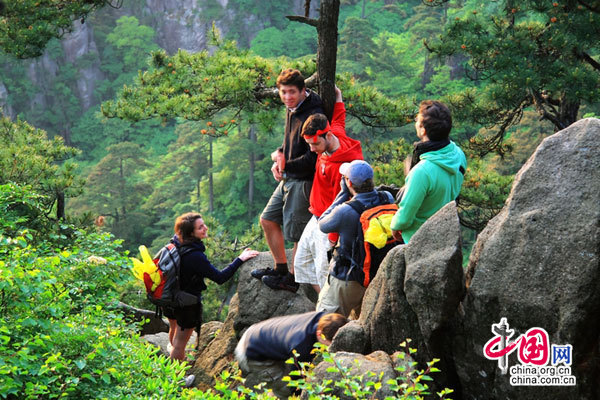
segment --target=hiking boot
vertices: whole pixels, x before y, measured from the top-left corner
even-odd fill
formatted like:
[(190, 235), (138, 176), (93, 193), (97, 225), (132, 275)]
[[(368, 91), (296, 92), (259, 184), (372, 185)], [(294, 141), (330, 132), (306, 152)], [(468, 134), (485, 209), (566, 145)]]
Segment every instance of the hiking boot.
[(287, 275), (283, 276), (278, 275), (276, 276), (270, 275), (272, 276), (265, 276), (261, 279), (264, 284), (272, 289), (277, 290), (287, 290), (294, 293), (299, 289), (299, 284), (294, 281), (294, 276), (288, 273)]
[(251, 276), (255, 278), (260, 280), (264, 276), (278, 276), (279, 274), (276, 270), (270, 267), (266, 268), (258, 268), (251, 271)]

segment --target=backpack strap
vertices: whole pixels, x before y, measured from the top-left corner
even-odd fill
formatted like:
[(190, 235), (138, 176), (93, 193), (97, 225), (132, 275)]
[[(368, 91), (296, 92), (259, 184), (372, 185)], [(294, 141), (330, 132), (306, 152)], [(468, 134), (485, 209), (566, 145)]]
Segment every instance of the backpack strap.
[(353, 199), (346, 201), (345, 203), (350, 206), (353, 210), (359, 214), (359, 217), (366, 209), (367, 211), (367, 206), (365, 206), (362, 202), (357, 199), (353, 198)]
[(183, 245), (179, 247), (178, 246), (178, 250), (180, 257), (189, 253), (195, 250), (194, 247), (187, 245)]

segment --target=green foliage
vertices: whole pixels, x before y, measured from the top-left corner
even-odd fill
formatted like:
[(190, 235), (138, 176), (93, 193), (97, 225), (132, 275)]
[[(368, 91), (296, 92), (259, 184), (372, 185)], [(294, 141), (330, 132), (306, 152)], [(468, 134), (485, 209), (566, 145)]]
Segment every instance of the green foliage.
[(134, 206), (142, 202), (140, 201), (151, 192), (151, 188), (141, 179), (140, 174), (142, 170), (148, 168), (151, 164), (146, 151), (137, 144), (129, 142), (121, 142), (107, 148), (108, 153), (91, 171), (87, 178), (85, 194), (71, 203), (74, 208), (83, 203), (97, 215), (107, 216), (107, 224), (110, 228), (112, 233), (118, 237), (126, 239), (128, 248), (133, 243), (143, 242), (141, 227), (147, 223), (147, 218)]
[(375, 48), (375, 45), (372, 38), (375, 34), (375, 29), (368, 20), (356, 17), (348, 17), (345, 21), (343, 29), (340, 32), (340, 43), (338, 49), (341, 60), (348, 60), (352, 63), (346, 66), (354, 75), (361, 77), (364, 66)]
[(0, 221), (0, 234), (13, 237), (19, 233), (23, 232), (27, 239), (32, 240), (42, 234), (47, 234), (49, 222), (44, 216), (44, 210), (40, 207), (40, 203), (44, 200), (44, 196), (39, 195), (32, 192), (30, 186), (20, 186), (13, 183), (9, 183), (0, 185), (0, 213), (3, 217)]
[(510, 191), (514, 175), (503, 176), (496, 171), (490, 168), (481, 160), (474, 158), (470, 158), (469, 163), (459, 198), (458, 206), (460, 211), (460, 216), (461, 224), (478, 232), (482, 230), (486, 226), (488, 221), (500, 212)]
[(115, 92), (123, 85), (133, 80), (139, 70), (147, 67), (150, 52), (158, 50), (158, 47), (154, 41), (155, 32), (150, 26), (140, 25), (137, 17), (131, 16), (123, 16), (116, 21), (116, 25), (112, 31), (106, 36), (106, 46), (103, 50), (103, 62), (101, 66), (102, 70), (107, 73), (107, 78), (99, 89), (100, 93), (106, 92), (106, 95), (114, 96)]
[(130, 142), (138, 144), (146, 150), (150, 157), (157, 157), (166, 154), (168, 146), (174, 139), (174, 124), (166, 124), (156, 119), (134, 123), (117, 119), (109, 119), (102, 116), (97, 109), (91, 108), (78, 120), (72, 131), (72, 145), (81, 151), (77, 159), (86, 163), (96, 163), (107, 155), (107, 147), (123, 142)]
[[(396, 395), (390, 399), (419, 400), (430, 394), (427, 381), (433, 381), (429, 374), (441, 371), (434, 366), (440, 359), (434, 359), (427, 363), (427, 367), (422, 370), (417, 369), (417, 364), (410, 356), (417, 351), (408, 345), (410, 338), (401, 344), (403, 350), (397, 353), (399, 361), (395, 370), (398, 377), (382, 382), (383, 374), (376, 376), (372, 371), (366, 376), (357, 376), (354, 370), (359, 368), (359, 364), (346, 366), (342, 365), (334, 356), (326, 351), (326, 346), (317, 342), (313, 351), (317, 354), (318, 358), (331, 365), (326, 371), (331, 374), (335, 374), (336, 378), (318, 382), (314, 378), (314, 363), (300, 363), (301, 369), (290, 373), (290, 377), (285, 377), (289, 386), (301, 389), (307, 394), (309, 399), (339, 399), (337, 395), (332, 394), (333, 390), (340, 391), (346, 396), (354, 398), (374, 398), (378, 391), (386, 384)], [(447, 398), (446, 394), (452, 393), (452, 389), (446, 389), (438, 393), (439, 398)], [(294, 363), (293, 359), (287, 361)]]
[[(120, 243), (113, 242), (108, 234), (90, 234), (72, 228), (67, 247), (57, 247), (57, 242), (42, 238), (35, 239), (25, 230), (4, 230), (0, 236), (0, 290), (1, 294), (0, 315), (0, 398), (41, 399), (64, 398), (174, 398), (181, 392), (180, 380), (185, 373), (185, 365), (161, 357), (134, 333), (135, 326), (128, 325), (114, 305), (118, 299), (116, 290), (130, 279), (129, 261), (117, 252)], [(31, 208), (36, 208), (35, 200), (37, 196), (22, 188), (19, 197), (0, 196), (0, 209), (16, 210), (25, 203)], [(2, 213), (0, 217), (0, 226), (24, 223), (19, 215)], [(0, 194), (6, 193), (6, 188), (0, 185)]]
[(297, 58), (316, 53), (317, 47), (317, 42), (314, 28), (305, 24), (289, 23), (283, 31), (275, 27), (270, 27), (260, 31), (252, 40), (250, 48), (253, 52), (264, 58), (286, 56), (292, 58)]
[(39, 193), (43, 194), (43, 206), (46, 214), (50, 213), (59, 193), (63, 193), (67, 196), (75, 196), (80, 193), (83, 181), (74, 174), (75, 163), (67, 161), (78, 153), (76, 149), (65, 146), (63, 140), (59, 136), (49, 141), (45, 131), (37, 129), (18, 119), (15, 123), (5, 117), (0, 117), (0, 184), (11, 182), (30, 185)]
[(440, 55), (465, 54), (469, 59), (467, 72), (471, 78), (486, 84), (450, 99), (460, 111), (460, 118), (489, 128), (499, 125), (493, 138), (479, 144), (502, 152), (501, 144), (506, 129), (520, 121), (524, 109), (533, 106), (542, 118), (552, 122), (556, 130), (563, 129), (576, 120), (580, 103), (595, 102), (600, 98), (600, 65), (593, 57), (598, 55), (600, 50), (596, 39), (600, 23), (600, 15), (597, 10), (589, 9), (576, 2), (549, 2), (525, 1), (517, 4), (507, 1), (502, 1), (489, 8), (468, 6), (455, 12), (454, 17), (438, 40), (432, 41), (428, 47)]
[(403, 139), (398, 139), (387, 142), (379, 142), (370, 144), (367, 148), (369, 156), (369, 161), (373, 168), (374, 172), (374, 182), (381, 184), (385, 183), (390, 184), (395, 184), (402, 187), (405, 179), (405, 170), (403, 161), (408, 155), (412, 154), (412, 146)]
[[(292, 371), (289, 376), (283, 378), (289, 386), (303, 391), (303, 397), (313, 400), (322, 399), (331, 400), (340, 398), (336, 393), (342, 393), (347, 397), (358, 399), (376, 398), (382, 387), (386, 386), (396, 395), (385, 397), (390, 400), (423, 400), (426, 395), (430, 395), (428, 382), (434, 380), (428, 375), (441, 371), (434, 366), (440, 359), (434, 359), (427, 363), (425, 369), (418, 369), (416, 362), (412, 361), (411, 355), (417, 351), (407, 345), (411, 339), (407, 339), (402, 345), (404, 350), (397, 353), (398, 359), (395, 378), (383, 382), (383, 373), (378, 376), (371, 372), (364, 376), (356, 375), (356, 370), (360, 365), (344, 366), (331, 354), (327, 351), (327, 347), (319, 342), (315, 343), (313, 351), (316, 355), (316, 360), (324, 361), (332, 366), (327, 368), (327, 373), (335, 375), (335, 379), (328, 379), (321, 381), (316, 381), (314, 372), (315, 364), (307, 362), (298, 363), (291, 357), (286, 363), (299, 365), (300, 369)], [(211, 399), (264, 399), (272, 395), (262, 383), (254, 388), (247, 388), (243, 386), (236, 386), (238, 382), (245, 383), (239, 370), (234, 368), (234, 372), (224, 371), (218, 379), (213, 391), (205, 393)], [(446, 388), (436, 394), (439, 399), (448, 399), (447, 395), (451, 394), (453, 390)], [(297, 395), (290, 397), (296, 399)]]
[(424, 57), (425, 52), (421, 45), (416, 43), (416, 38), (410, 31), (398, 34), (383, 32), (373, 39), (373, 48), (369, 51), (371, 55), (366, 69), (367, 81), (387, 95), (414, 95), (420, 89), (421, 83), (420, 77), (423, 71)]
[(113, 0), (82, 0), (62, 2), (43, 0), (11, 0), (0, 2), (0, 47), (5, 52), (20, 58), (36, 57), (42, 54), (47, 43), (53, 38), (59, 38), (66, 32), (73, 31), (73, 21), (81, 19), (81, 24), (90, 12), (113, 2)]
[(306, 60), (289, 63), (282, 59), (271, 60), (253, 55), (247, 51), (238, 49), (234, 42), (226, 42), (219, 45), (216, 51), (211, 55), (206, 51), (193, 54), (180, 50), (175, 56), (169, 56), (163, 51), (152, 52), (152, 69), (140, 74), (133, 87), (125, 86), (116, 101), (108, 101), (103, 104), (102, 111), (107, 117), (117, 117), (133, 121), (156, 117), (167, 118), (180, 117), (191, 121), (208, 120), (226, 109), (238, 115), (241, 111), (256, 112), (265, 109), (274, 109), (278, 106), (271, 100), (276, 94), (268, 90), (274, 86), (279, 71), (285, 66), (299, 69), (308, 76), (315, 70), (314, 62)]

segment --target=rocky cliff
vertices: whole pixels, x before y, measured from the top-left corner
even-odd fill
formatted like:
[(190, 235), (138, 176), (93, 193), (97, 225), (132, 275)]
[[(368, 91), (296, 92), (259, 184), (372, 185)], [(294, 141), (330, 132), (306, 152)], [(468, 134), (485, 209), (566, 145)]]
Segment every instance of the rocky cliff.
[[(61, 41), (62, 54), (57, 56), (55, 49), (48, 50), (38, 59), (24, 61), (28, 78), (36, 90), (36, 94), (30, 101), (29, 108), (47, 109), (54, 99), (53, 83), (58, 71), (66, 66), (73, 66), (76, 70), (76, 79), (71, 83), (83, 112), (103, 100), (93, 93), (97, 86), (104, 76), (99, 67), (99, 54), (94, 31), (98, 16), (115, 20), (124, 15), (133, 15), (144, 24), (151, 26), (156, 32), (155, 40), (159, 46), (172, 54), (181, 49), (191, 52), (197, 52), (208, 48), (213, 22), (223, 38), (227, 37), (233, 28), (240, 33), (240, 45), (247, 48), (257, 32), (273, 23), (263, 14), (248, 14), (246, 10), (233, 7), (228, 0), (145, 0), (129, 4), (125, 1), (121, 9), (103, 9), (83, 23), (75, 20), (73, 32), (65, 35)], [(13, 116), (21, 110), (15, 110), (6, 103), (10, 94), (4, 84), (0, 81), (0, 105), (6, 114)], [(291, 0), (288, 14), (303, 14), (304, 0)], [(312, 6), (314, 10), (319, 5), (316, 0)]]
[[(371, 371), (393, 377), (394, 357), (386, 356), (399, 350), (403, 341), (409, 337), (420, 361), (440, 358), (441, 373), (434, 375), (436, 391), (445, 386), (455, 389), (452, 399), (600, 399), (597, 379), (600, 369), (600, 322), (600, 139), (600, 119), (585, 119), (545, 139), (518, 174), (504, 208), (479, 236), (471, 255), (465, 280), (461, 264), (460, 236), (456, 208), (451, 202), (426, 222), (409, 243), (391, 251), (365, 294), (360, 318), (343, 327), (336, 336), (330, 348), (340, 363), (363, 360)], [(204, 385), (210, 386), (214, 375), (227, 366), (237, 339), (249, 324), (272, 316), (305, 311), (313, 306), (303, 295), (269, 290), (248, 275), (257, 264), (270, 264), (270, 255), (266, 254), (241, 268), (239, 287), (226, 321), (215, 338), (207, 338), (195, 365)], [(323, 366), (316, 366), (317, 378), (337, 379)], [(384, 385), (378, 398), (390, 393)]]

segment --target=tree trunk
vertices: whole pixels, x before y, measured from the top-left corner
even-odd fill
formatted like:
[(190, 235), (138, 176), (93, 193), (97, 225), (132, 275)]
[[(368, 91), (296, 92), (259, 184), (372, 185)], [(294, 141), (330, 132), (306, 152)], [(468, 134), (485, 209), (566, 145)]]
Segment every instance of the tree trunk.
[(212, 213), (214, 209), (214, 198), (213, 177), (213, 170), (212, 172), (213, 164), (213, 139), (211, 136), (209, 139), (209, 213)]
[(323, 107), (326, 115), (330, 121), (333, 114), (333, 109), (335, 102), (335, 81), (338, 29), (337, 31), (340, 2), (339, 0), (321, 0), (320, 13), (317, 25), (318, 38), (317, 61), (317, 70), (319, 82), (320, 95), (323, 101)]
[(56, 214), (57, 220), (64, 220), (65, 218), (65, 200), (64, 191), (59, 191), (56, 193), (57, 199), (57, 205)]
[(577, 116), (580, 105), (580, 100), (572, 101), (568, 101), (563, 97), (560, 103), (559, 114), (559, 118), (562, 125), (557, 127), (557, 131), (561, 130), (566, 128), (572, 124), (577, 121)]
[(435, 72), (434, 67), (435, 69), (435, 66), (433, 60), (428, 56), (430, 55), (426, 54), (425, 59), (423, 71), (421, 78), (421, 87), (424, 88), (429, 82), (430, 84), (431, 79)]
[(254, 178), (255, 166), (256, 163), (254, 151), (257, 141), (256, 129), (254, 124), (252, 124), (249, 131), (248, 136), (251, 142), (252, 147), (249, 153), (249, 173), (248, 196), (248, 219), (252, 218), (254, 209), (254, 200), (255, 182)]
[(62, 136), (64, 140), (64, 142), (66, 146), (70, 146), (72, 145), (71, 134), (71, 128), (70, 123), (67, 123), (63, 132)]
[(201, 206), (201, 185), (200, 187), (201, 182), (200, 179), (197, 179), (197, 210), (200, 210)]
[(120, 176), (120, 180), (119, 184), (120, 188), (120, 199), (122, 203), (122, 214), (125, 219), (126, 215), (126, 204), (125, 206), (126, 199), (125, 186), (124, 169), (123, 160), (121, 157), (120, 161), (119, 172)]

